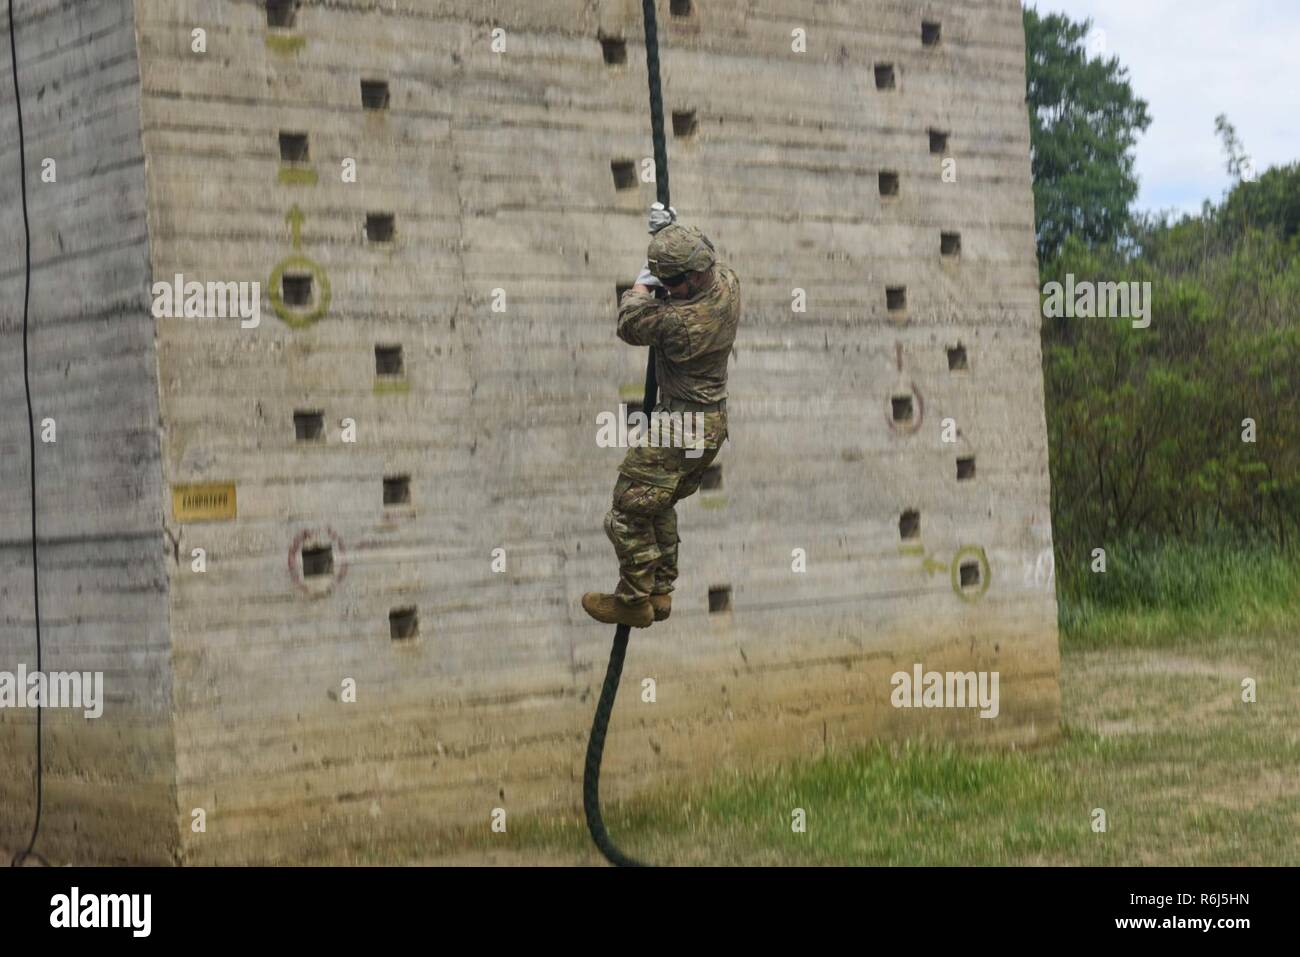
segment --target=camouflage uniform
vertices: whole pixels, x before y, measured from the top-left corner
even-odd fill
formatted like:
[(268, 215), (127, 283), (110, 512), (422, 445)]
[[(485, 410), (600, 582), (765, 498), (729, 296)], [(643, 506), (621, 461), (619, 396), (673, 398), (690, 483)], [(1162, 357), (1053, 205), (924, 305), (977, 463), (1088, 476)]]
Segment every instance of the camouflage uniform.
[[(620, 301), (617, 335), (631, 345), (654, 346), (660, 399), (655, 412), (703, 413), (703, 452), (662, 440), (661, 447), (633, 446), (623, 459), (604, 526), (620, 561), (620, 581), (615, 594), (630, 606), (645, 602), (651, 594), (670, 594), (678, 574), (678, 538), (675, 502), (694, 494), (727, 435), (726, 393), (727, 367), (741, 311), (737, 275), (724, 263), (714, 262), (712, 284), (688, 300), (658, 300), (651, 294), (628, 290)], [(679, 234), (669, 234), (659, 242), (690, 241), (684, 234), (703, 239), (698, 230), (669, 226)], [(649, 267), (661, 277), (681, 270), (657, 269), (653, 257)]]

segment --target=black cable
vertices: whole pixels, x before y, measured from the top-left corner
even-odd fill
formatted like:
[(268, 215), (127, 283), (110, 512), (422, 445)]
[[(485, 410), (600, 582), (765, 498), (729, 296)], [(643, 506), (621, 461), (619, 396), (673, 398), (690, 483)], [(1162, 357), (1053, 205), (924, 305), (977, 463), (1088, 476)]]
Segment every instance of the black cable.
[[(22, 321), (23, 368), (29, 431), (29, 453), (31, 493), (30, 502), (34, 611), (36, 642), (36, 671), (42, 670), (42, 648), (40, 622), (36, 527), (37, 515), (36, 490), (36, 452), (35, 431), (29, 372), (28, 328), (31, 275), (31, 243), (26, 191), (25, 142), (18, 78), (14, 0), (9, 0), (8, 8), (11, 61), (17, 119), (21, 200), (25, 241), (25, 273)], [(35, 776), (36, 806), (34, 826), (27, 848), (13, 857), (10, 867), (20, 866), (28, 857), (34, 857), (44, 863), (44, 859), (33, 851), (40, 827), (43, 803), (42, 754), (42, 720), (43, 702), (38, 700), (36, 715), (36, 757)]]
[[(647, 866), (618, 850), (605, 828), (599, 805), (599, 778), (605, 740), (612, 711), (620, 682), (630, 630), (628, 625), (618, 625), (616, 630), (606, 674), (593, 721), (584, 770), (583, 795), (585, 817), (594, 843), (606, 859), (616, 866), (629, 867)], [(643, 0), (643, 10), (651, 118), (658, 201), (666, 207), (670, 205), (669, 183), (658, 52), (656, 13), (654, 0)], [(648, 418), (657, 402), (657, 380), (653, 346), (648, 355), (642, 411)]]

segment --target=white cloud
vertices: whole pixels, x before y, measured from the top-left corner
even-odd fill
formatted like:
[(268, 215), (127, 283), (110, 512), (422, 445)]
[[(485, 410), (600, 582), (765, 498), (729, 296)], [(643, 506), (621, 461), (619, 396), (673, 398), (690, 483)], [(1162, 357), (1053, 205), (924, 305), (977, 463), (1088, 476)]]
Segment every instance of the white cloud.
[(1300, 87), (1300, 6), (1295, 0), (1030, 0), (1040, 13), (1062, 12), (1074, 20), (1089, 18), (1104, 32), (1107, 51), (1128, 68), (1135, 93), (1148, 102), (1152, 123), (1138, 144), (1136, 166), (1141, 188), (1137, 203), (1139, 209), (1198, 210), (1205, 199), (1218, 200), (1231, 183), (1214, 126), (1215, 115), (1226, 112), (1258, 171), (1300, 159), (1300, 112), (1292, 101)]

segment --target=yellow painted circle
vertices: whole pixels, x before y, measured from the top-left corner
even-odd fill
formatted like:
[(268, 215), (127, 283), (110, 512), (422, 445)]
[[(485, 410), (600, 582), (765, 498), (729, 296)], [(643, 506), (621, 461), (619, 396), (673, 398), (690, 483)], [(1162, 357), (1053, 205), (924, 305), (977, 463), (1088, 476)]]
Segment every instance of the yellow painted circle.
[[(987, 591), (991, 582), (991, 572), (987, 556), (983, 547), (968, 545), (959, 549), (951, 562), (950, 573), (952, 587), (955, 593), (963, 600), (969, 602), (978, 601)], [(962, 559), (973, 558), (978, 560), (981, 573), (981, 583), (977, 589), (963, 589), (960, 582), (960, 567)]]
[[(313, 260), (301, 255), (292, 255), (280, 261), (273, 269), (268, 282), (269, 295), (273, 309), (278, 317), (289, 326), (299, 328), (307, 326), (315, 322), (324, 315), (329, 305), (331, 293), (328, 279), (323, 268)], [(316, 305), (307, 311), (300, 310), (283, 303), (282, 284), (283, 275), (286, 270), (308, 270), (312, 275), (319, 289)]]

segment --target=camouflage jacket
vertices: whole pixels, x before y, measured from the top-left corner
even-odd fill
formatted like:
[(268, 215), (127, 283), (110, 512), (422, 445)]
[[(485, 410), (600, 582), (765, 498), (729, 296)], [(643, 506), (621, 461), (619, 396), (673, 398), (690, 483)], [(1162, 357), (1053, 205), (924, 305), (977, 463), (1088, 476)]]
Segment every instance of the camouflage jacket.
[(711, 286), (689, 300), (658, 300), (651, 294), (630, 290), (624, 293), (619, 308), (617, 335), (628, 344), (655, 347), (657, 382), (663, 396), (698, 403), (712, 403), (726, 398), (728, 362), (737, 329), (740, 312), (739, 280), (733, 270), (721, 261), (714, 265), (715, 277)]

